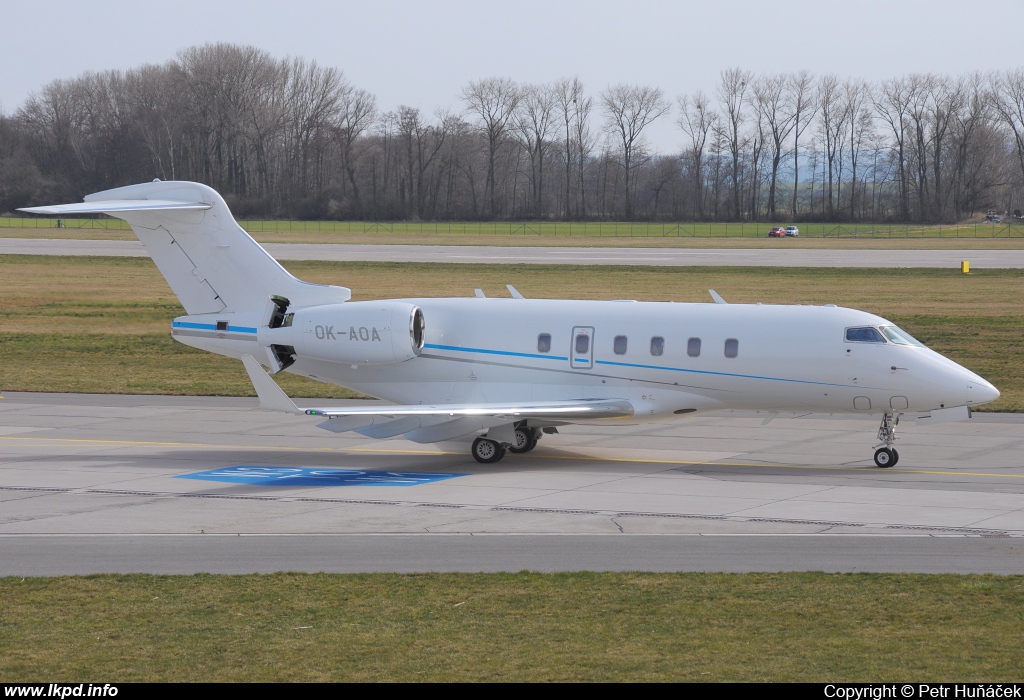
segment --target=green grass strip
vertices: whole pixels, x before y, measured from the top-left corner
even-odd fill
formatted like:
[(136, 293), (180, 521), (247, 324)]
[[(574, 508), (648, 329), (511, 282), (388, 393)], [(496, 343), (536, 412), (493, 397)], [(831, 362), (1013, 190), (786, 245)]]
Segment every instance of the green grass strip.
[(917, 575), (571, 573), (545, 574), (521, 572), (516, 574), (165, 576), (143, 575), (0, 579), (0, 678), (7, 682), (60, 681), (764, 681), (774, 682), (873, 681), (1019, 681), (1024, 670), (1019, 638), (1024, 620), (1024, 577)]

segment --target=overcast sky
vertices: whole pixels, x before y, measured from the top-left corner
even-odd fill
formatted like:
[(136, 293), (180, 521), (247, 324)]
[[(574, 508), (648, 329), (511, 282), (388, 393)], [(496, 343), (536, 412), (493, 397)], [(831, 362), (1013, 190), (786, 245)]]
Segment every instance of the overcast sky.
[[(720, 70), (736, 66), (759, 73), (804, 70), (874, 80), (916, 72), (951, 74), (1024, 67), (1018, 34), (1024, 27), (1024, 0), (661, 0), (518, 0), (502, 3), (462, 0), (269, 1), (174, 0), (169, 2), (36, 0), (3, 4), (4, 36), (0, 43), (0, 108), (11, 113), (32, 93), (53, 79), (169, 61), (183, 47), (221, 41), (254, 45), (278, 57), (297, 55), (341, 68), (354, 85), (374, 93), (383, 112), (405, 103), (431, 113), (440, 106), (460, 110), (459, 92), (468, 81), (503, 75), (522, 82), (538, 83), (578, 75), (592, 96), (610, 84), (625, 82), (658, 86), (671, 98), (700, 89), (712, 94)], [(672, 115), (651, 135), (659, 152), (675, 150), (682, 141)]]

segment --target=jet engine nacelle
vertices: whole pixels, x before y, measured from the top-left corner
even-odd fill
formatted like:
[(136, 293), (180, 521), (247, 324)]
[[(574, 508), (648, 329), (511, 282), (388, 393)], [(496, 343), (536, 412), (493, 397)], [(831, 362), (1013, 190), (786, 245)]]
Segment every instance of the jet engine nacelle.
[(424, 343), (424, 321), (422, 311), (415, 305), (402, 302), (381, 301), (352, 302), (304, 308), (294, 312), (291, 335), (296, 353), (299, 357), (306, 357), (342, 363), (374, 365), (403, 362), (418, 356)]

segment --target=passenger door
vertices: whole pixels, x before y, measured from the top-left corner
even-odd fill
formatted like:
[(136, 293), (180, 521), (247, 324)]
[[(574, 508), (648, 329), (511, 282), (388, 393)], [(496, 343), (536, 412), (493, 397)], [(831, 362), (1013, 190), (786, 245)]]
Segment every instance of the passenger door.
[(574, 368), (579, 368), (590, 369), (593, 364), (594, 327), (574, 327), (572, 335), (572, 345), (570, 351), (570, 366)]

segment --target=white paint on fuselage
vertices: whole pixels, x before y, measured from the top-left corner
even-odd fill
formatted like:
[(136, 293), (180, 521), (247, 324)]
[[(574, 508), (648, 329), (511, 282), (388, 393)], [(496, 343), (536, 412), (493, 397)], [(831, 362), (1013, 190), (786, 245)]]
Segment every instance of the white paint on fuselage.
[[(976, 404), (993, 400), (999, 393), (982, 378), (927, 348), (907, 345), (845, 342), (846, 327), (894, 325), (875, 315), (842, 307), (515, 299), (441, 298), (396, 300), (420, 306), (426, 321), (425, 345), (419, 356), (402, 363), (371, 366), (298, 357), (287, 371), (352, 388), (366, 394), (401, 404), (625, 398), (636, 406), (635, 420), (658, 420), (684, 409), (711, 410), (720, 408), (834, 412), (918, 412), (966, 404), (969, 383)], [(254, 341), (174, 336), (182, 342), (233, 357), (253, 352)], [(571, 362), (574, 327), (593, 328), (593, 354), (590, 368)], [(701, 338), (700, 356), (691, 358), (687, 352), (689, 338)], [(627, 352), (618, 355), (613, 351), (615, 336), (627, 337)], [(538, 335), (551, 335), (550, 352), (538, 352)], [(651, 338), (664, 338), (663, 355), (651, 355)], [(737, 357), (725, 357), (726, 340), (738, 340)], [(284, 332), (276, 343), (288, 340)]]

